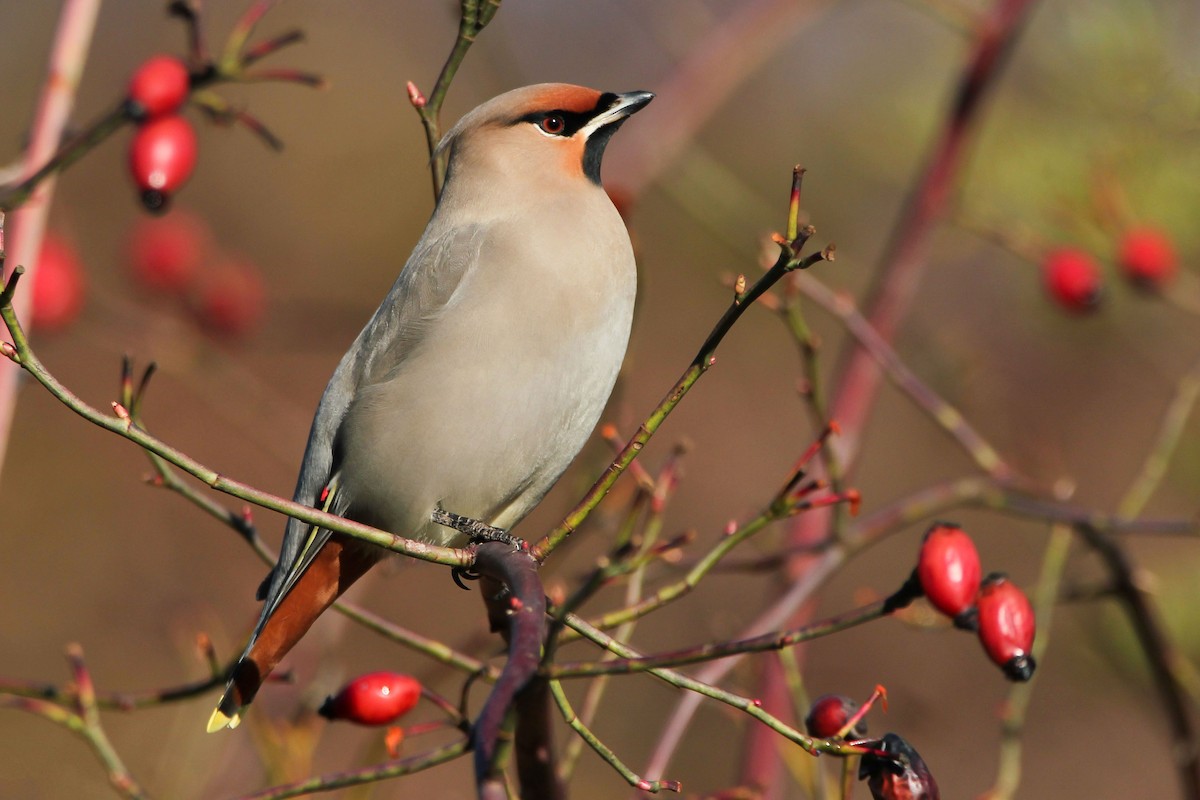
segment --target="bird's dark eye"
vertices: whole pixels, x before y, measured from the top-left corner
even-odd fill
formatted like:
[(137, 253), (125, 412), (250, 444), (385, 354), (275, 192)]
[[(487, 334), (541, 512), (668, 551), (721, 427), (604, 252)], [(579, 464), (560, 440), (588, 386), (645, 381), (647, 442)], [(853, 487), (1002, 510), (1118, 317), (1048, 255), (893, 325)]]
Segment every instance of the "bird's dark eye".
[(559, 135), (563, 133), (566, 127), (565, 119), (560, 114), (548, 114), (540, 119), (538, 124), (542, 131), (548, 134), (555, 135)]

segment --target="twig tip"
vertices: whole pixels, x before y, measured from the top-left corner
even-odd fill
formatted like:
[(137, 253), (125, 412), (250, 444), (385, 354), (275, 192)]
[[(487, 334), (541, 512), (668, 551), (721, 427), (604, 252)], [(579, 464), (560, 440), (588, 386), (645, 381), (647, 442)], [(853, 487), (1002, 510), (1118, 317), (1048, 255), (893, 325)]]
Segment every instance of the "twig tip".
[(427, 103), (427, 99), (424, 94), (420, 91), (414, 82), (410, 80), (406, 84), (407, 93), (411, 104), (415, 108), (420, 109), (425, 107)]

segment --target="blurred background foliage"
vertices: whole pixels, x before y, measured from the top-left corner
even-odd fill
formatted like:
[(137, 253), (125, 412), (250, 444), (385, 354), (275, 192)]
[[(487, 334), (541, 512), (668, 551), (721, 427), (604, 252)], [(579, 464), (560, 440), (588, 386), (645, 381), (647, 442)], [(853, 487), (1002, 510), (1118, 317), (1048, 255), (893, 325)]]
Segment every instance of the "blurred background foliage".
[[(1138, 220), (1169, 230), (1183, 258), (1182, 283), (1193, 283), (1200, 167), (1200, 10), (1180, 0), (1047, 0), (1039, 5), (984, 110), (949, 220), (939, 229), (921, 292), (896, 345), (911, 367), (958, 406), (1022, 472), (1046, 485), (1069, 480), (1077, 502), (1111, 511), (1140, 466), (1178, 379), (1200, 356), (1196, 317), (1121, 284), (1110, 264), (1121, 227)], [(804, 203), (820, 242), (837, 241), (839, 260), (816, 271), (827, 284), (861, 294), (939, 127), (967, 48), (960, 14), (987, 8), (987, 2), (639, 0), (508, 0), (468, 57), (449, 95), (445, 123), (508, 87), (560, 79), (610, 90), (660, 89), (740, 18), (767, 15), (737, 47), (749, 63), (711, 64), (691, 97), (662, 97), (613, 140), (604, 173), (614, 187), (644, 186), (631, 211), (644, 284), (626, 374), (607, 417), (629, 432), (679, 374), (729, 298), (720, 276), (758, 270), (765, 235), (783, 224), (791, 165), (808, 166)], [(214, 338), (196, 325), (184, 306), (146, 293), (130, 278), (126, 240), (141, 212), (123, 170), (128, 132), (118, 134), (60, 179), (51, 226), (80, 252), (88, 282), (84, 313), (70, 329), (34, 340), (48, 366), (96, 406), (115, 398), (121, 353), (160, 363), (145, 413), (152, 431), (223, 473), (289, 495), (314, 405), (335, 363), (393, 280), (432, 209), (423, 134), (403, 91), (407, 79), (428, 90), (454, 38), (457, 4), (291, 1), (271, 11), (260, 31), (304, 27), (308, 41), (274, 60), (325, 74), (327, 92), (266, 84), (221, 90), (265, 121), (287, 146), (276, 155), (247, 133), (201, 123), (199, 170), (175, 203), (207, 220), (222, 251), (257, 263), (267, 287), (265, 316), (251, 336)], [(236, 652), (253, 621), (263, 567), (234, 535), (174, 496), (144, 486), (142, 453), (72, 416), (41, 390), (26, 387), (1, 484), (0, 675), (65, 682), (64, 644), (81, 641), (100, 688), (136, 690), (203, 676), (193, 637), (208, 631), (223, 658)], [(248, 791), (267, 781), (353, 766), (382, 756), (377, 733), (329, 725), (272, 745), (272, 731), (353, 674), (377, 668), (405, 669), (445, 689), (456, 685), (431, 664), (327, 615), (289, 660), (297, 683), (267, 688), (242, 731), (204, 735), (211, 698), (131, 714), (107, 713), (104, 722), (135, 775), (156, 797), (208, 798)], [(1122, 616), (1100, 606), (1063, 607), (1031, 710), (1022, 798), (1170, 796), (1177, 790), (1165, 725)], [(685, 476), (667, 523), (713, 541), (729, 518), (754, 514), (813, 434), (795, 389), (799, 362), (782, 326), (763, 311), (751, 314), (726, 342), (718, 363), (642, 457), (653, 466), (681, 439), (690, 443)], [(948, 798), (972, 797), (992, 785), (1005, 681), (969, 638), (884, 620), (814, 644), (803, 653), (809, 690), (864, 696), (876, 682), (889, 687), (891, 713), (871, 716), (872, 731), (898, 730), (922, 752)], [(872, 416), (855, 484), (868, 512), (916, 489), (969, 472), (969, 460), (933, 425), (889, 387)], [(65, 731), (14, 711), (0, 714), (0, 796), (32, 798), (110, 797), (94, 757)], [(454, 587), (443, 569), (411, 564), (366, 581), (353, 596), (394, 620), (478, 653), (494, 652), (477, 598)], [(81, 123), (110, 108), (136, 65), (155, 52), (183, 53), (183, 33), (155, 1), (104, 5), (76, 110)], [(718, 574), (692, 597), (641, 625), (634, 642), (654, 651), (735, 635), (780, 588), (777, 578)], [(0, 3), (0, 73), (5, 76), (0, 146), (17, 158), (41, 83), (58, 4)], [(1109, 284), (1103, 309), (1087, 318), (1063, 314), (1043, 295), (1037, 265), (979, 234), (980, 228), (1089, 249), (1105, 263)], [(619, 678), (596, 729), (635, 768), (652, 746), (675, 695), (648, 677)], [(1194, 626), (1196, 543), (1148, 537), (1129, 544), (1155, 582), (1172, 630), (1200, 658)], [(736, 782), (736, 735), (748, 722), (706, 705), (668, 775), (700, 793)], [(819, 598), (825, 612), (848, 608), (863, 589), (888, 593), (909, 574), (923, 524), (885, 540), (837, 574)], [(986, 568), (1003, 567), (1025, 586), (1036, 577), (1047, 530), (1040, 524), (975, 511), (954, 516), (976, 536)], [(1194, 421), (1148, 514), (1194, 515), (1200, 452)], [(376, 788), (373, 797), (472, 797), (469, 769), (460, 763)], [(530, 537), (562, 513), (601, 467), (609, 451), (597, 442), (520, 530)], [(646, 157), (679, 120), (654, 111), (699, 106), (718, 75), (737, 84), (675, 154)], [(571, 582), (603, 547), (605, 515), (549, 567), (549, 580)], [(585, 753), (574, 796), (609, 797), (625, 791), (617, 777)], [(205, 25), (217, 41), (243, 9), (242, 0), (210, 0)], [(838, 324), (813, 308), (829, 372), (845, 339)], [(1084, 586), (1100, 575), (1090, 556), (1075, 552), (1066, 583)], [(258, 514), (263, 533), (277, 542), (282, 520)], [(1097, 196), (1120, 197), (1124, 213), (1106, 214)], [(753, 669), (740, 668), (732, 684), (752, 692)], [(777, 530), (749, 548), (765, 553), (782, 538)]]

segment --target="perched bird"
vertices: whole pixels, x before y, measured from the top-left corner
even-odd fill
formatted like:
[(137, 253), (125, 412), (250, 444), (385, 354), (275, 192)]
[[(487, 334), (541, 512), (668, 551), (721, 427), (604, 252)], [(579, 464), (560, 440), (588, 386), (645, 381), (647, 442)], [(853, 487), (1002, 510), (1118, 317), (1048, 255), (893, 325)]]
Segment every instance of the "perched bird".
[[(313, 422), (294, 496), (295, 500), (413, 539), (447, 545), (459, 534), (430, 521), (436, 507), (508, 530), (538, 503), (585, 444), (614, 386), (630, 333), (636, 282), (634, 257), (626, 227), (600, 183), (600, 164), (607, 142), (623, 121), (654, 98), (644, 91), (614, 94), (566, 84), (543, 84), (513, 90), (484, 103), (460, 119), (438, 146), (449, 158), (444, 187), (428, 226), (383, 302), (339, 364), (322, 397)], [(263, 612), (207, 729), (234, 727), (266, 676), (328, 606), (387, 552), (380, 548), (289, 519), (278, 562), (260, 588)]]

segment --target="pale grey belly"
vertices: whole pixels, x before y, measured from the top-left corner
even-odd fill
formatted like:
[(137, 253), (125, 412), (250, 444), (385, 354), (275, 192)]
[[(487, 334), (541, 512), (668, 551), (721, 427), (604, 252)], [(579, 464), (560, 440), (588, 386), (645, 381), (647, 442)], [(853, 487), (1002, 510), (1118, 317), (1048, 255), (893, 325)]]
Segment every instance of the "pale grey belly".
[(429, 513), (439, 503), (447, 510), (507, 528), (519, 521), (545, 494), (584, 445), (603, 410), (620, 366), (628, 334), (628, 320), (619, 313), (598, 330), (557, 339), (551, 336), (513, 351), (493, 344), (495, 332), (480, 331), (469, 341), (455, 342), (452, 334), (408, 358), (394, 379), (361, 391), (349, 410), (343, 435), (343, 460), (339, 470), (340, 489), (350, 498), (347, 515), (405, 536), (446, 543), (452, 532), (429, 522)]

